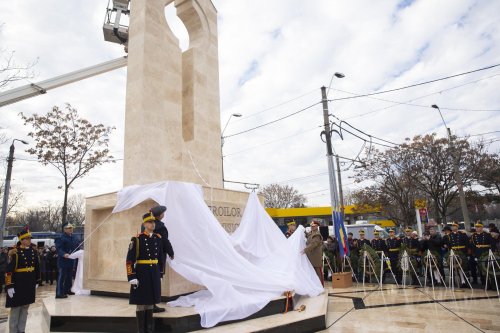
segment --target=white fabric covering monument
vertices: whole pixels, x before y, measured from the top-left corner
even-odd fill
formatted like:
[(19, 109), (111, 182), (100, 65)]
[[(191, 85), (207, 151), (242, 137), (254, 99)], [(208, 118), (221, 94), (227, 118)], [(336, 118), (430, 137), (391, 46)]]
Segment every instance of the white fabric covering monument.
[(299, 295), (316, 296), (323, 292), (323, 288), (306, 256), (299, 253), (305, 246), (304, 230), (301, 226), (288, 241), (260, 204), (255, 193), (251, 194), (239, 227), (232, 237), (224, 230), (204, 201), (200, 185), (178, 182), (161, 182), (142, 186), (136, 185), (126, 187), (119, 192), (117, 202), (113, 212), (119, 212), (133, 207), (148, 199), (167, 206), (165, 220), (169, 233), (169, 238), (175, 250), (175, 259), (169, 262), (170, 266), (187, 280), (205, 286), (207, 290), (202, 290), (170, 302), (169, 306), (194, 306), (201, 317), (201, 326), (211, 327), (222, 321), (243, 319), (260, 310), (273, 299), (280, 296), (286, 291), (294, 291)]

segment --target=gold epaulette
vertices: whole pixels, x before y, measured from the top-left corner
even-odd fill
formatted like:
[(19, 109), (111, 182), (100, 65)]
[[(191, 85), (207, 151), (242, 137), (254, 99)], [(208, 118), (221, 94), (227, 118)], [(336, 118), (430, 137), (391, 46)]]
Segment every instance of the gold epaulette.
[(155, 234), (158, 238), (162, 238), (162, 237), (159, 233), (155, 233)]

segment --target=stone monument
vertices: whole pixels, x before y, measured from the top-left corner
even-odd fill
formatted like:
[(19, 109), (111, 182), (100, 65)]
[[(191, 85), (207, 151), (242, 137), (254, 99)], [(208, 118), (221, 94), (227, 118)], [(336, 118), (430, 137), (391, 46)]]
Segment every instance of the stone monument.
[[(128, 65), (126, 95), (124, 164), (123, 186), (144, 184), (170, 180), (197, 183), (205, 186), (205, 200), (226, 230), (232, 231), (239, 222), (248, 197), (248, 193), (223, 190), (219, 98), (217, 12), (210, 0), (135, 0), (130, 3), (130, 22), (128, 46)], [(84, 287), (96, 294), (125, 294), (129, 292), (125, 269), (125, 254), (131, 236), (137, 233), (140, 227), (142, 214), (153, 206), (155, 202), (145, 202), (132, 209), (121, 213), (110, 215), (116, 201), (116, 192), (87, 198), (86, 209)], [(163, 281), (162, 296), (168, 297), (196, 291), (202, 287), (188, 282), (169, 268)], [(173, 2), (179, 16), (189, 33), (189, 48), (182, 53), (179, 42), (170, 29), (165, 18), (165, 7)]]

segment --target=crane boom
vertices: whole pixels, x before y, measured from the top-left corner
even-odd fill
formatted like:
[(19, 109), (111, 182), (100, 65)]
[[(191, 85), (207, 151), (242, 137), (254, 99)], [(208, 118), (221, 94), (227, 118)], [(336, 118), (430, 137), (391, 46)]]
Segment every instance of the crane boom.
[(127, 66), (127, 55), (119, 58), (92, 66), (65, 74), (46, 80), (26, 85), (0, 93), (0, 107), (15, 103), (22, 100), (43, 94), (52, 89), (91, 77)]

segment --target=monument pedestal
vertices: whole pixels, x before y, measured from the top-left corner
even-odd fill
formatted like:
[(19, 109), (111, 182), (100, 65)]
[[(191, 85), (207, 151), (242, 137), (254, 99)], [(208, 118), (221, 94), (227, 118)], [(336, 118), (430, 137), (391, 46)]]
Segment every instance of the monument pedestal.
[[(133, 333), (137, 331), (136, 326), (135, 305), (129, 305), (127, 299), (114, 297), (92, 296), (72, 296), (66, 299), (57, 299), (50, 297), (43, 299), (43, 321), (39, 332), (88, 332)], [(304, 312), (293, 311), (283, 314), (285, 306), (285, 298), (281, 297), (271, 301), (266, 307), (249, 317), (242, 320), (221, 323), (208, 331), (220, 332), (281, 332), (285, 333), (294, 332), (315, 332), (325, 328), (328, 299), (328, 295), (326, 292), (316, 297), (293, 297), (297, 308), (301, 305), (306, 305)], [(154, 314), (155, 322), (155, 332), (160, 333), (164, 332), (175, 333), (180, 332), (207, 331), (200, 326), (200, 317), (195, 311), (194, 307), (187, 308), (167, 306), (167, 312)]]
[[(116, 193), (111, 193), (88, 198), (86, 202), (85, 249), (83, 286), (94, 294), (125, 296), (129, 294), (130, 286), (127, 282), (125, 260), (128, 246), (132, 237), (139, 233), (143, 214), (157, 204), (152, 201), (146, 201), (128, 210), (119, 213), (111, 214), (116, 202)], [(231, 233), (236, 229), (239, 223), (248, 198), (249, 193), (223, 189), (209, 188), (203, 188), (205, 201), (225, 230)], [(188, 281), (179, 275), (168, 266), (162, 283), (162, 297), (168, 298), (201, 290), (203, 287)]]

